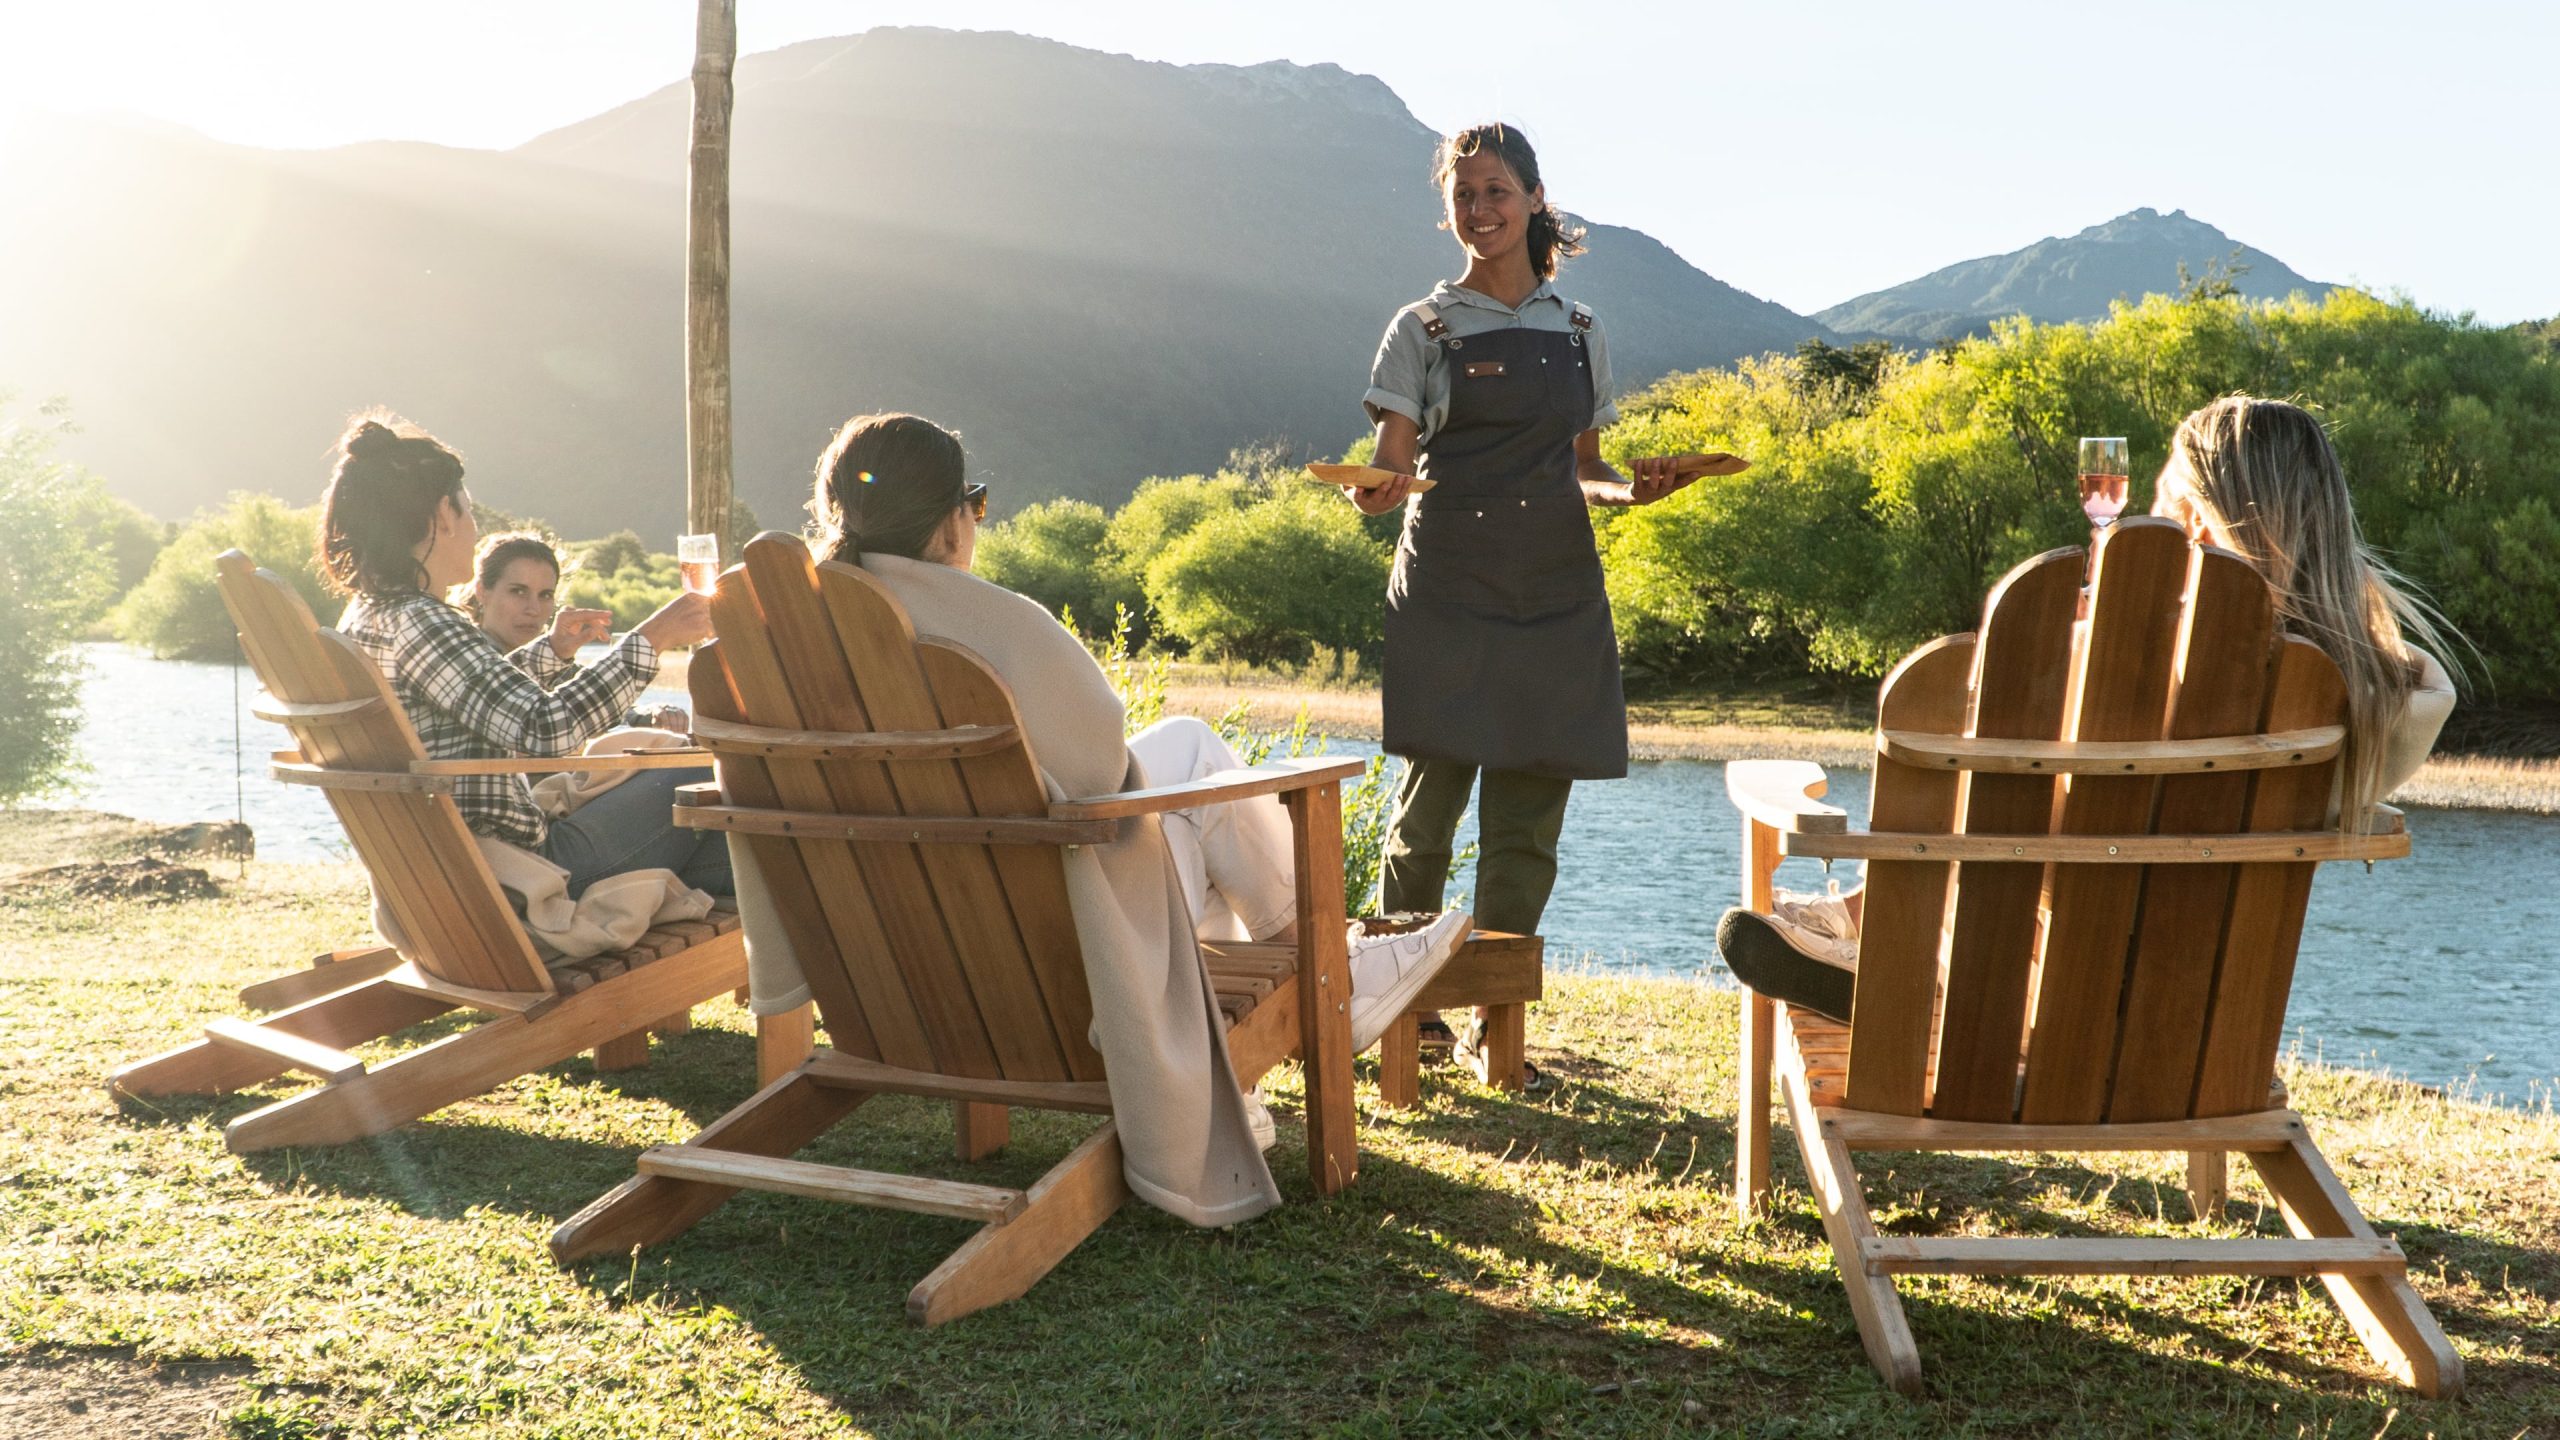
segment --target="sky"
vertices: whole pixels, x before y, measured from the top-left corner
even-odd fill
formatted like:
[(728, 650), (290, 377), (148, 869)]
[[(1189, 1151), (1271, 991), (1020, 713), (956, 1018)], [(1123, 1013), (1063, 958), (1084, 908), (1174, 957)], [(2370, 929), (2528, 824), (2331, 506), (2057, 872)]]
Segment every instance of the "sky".
[[(2317, 280), (2352, 283), (2495, 324), (2560, 314), (2560, 268), (2549, 261), (2560, 226), (2560, 127), (2548, 105), (2560, 44), (2560, 3), (2478, 0), (2075, 4), (1626, 0), (1243, 4), (1233, 0), (741, 0), (742, 52), (900, 23), (1015, 31), (1170, 63), (1328, 62), (1382, 78), (1434, 129), (1498, 118), (1523, 127), (1538, 145), (1551, 199), (1591, 219), (1644, 229), (1717, 278), (1805, 313), (1976, 256), (2005, 252), (2145, 206), (2185, 210)], [(0, 99), (26, 125), (48, 110), (131, 112), (254, 146), (317, 147), (388, 138), (502, 149), (685, 78), (693, 56), (693, 0), (331, 0), (0, 0)]]

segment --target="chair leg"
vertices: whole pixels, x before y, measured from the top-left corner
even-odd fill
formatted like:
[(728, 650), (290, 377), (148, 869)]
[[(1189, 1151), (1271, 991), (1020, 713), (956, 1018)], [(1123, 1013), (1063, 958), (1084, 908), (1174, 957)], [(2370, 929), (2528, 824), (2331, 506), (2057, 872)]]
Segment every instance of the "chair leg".
[(1409, 1012), (1390, 1022), (1381, 1038), (1377, 1066), (1378, 1085), (1381, 1104), (1390, 1109), (1409, 1109), (1418, 1105), (1420, 1056), (1418, 1016)]
[(1525, 1085), (1525, 1003), (1512, 1003), (1477, 1007), (1477, 1015), (1483, 1026), (1483, 1040), (1470, 1062), (1480, 1082), (1503, 1091), (1518, 1092)]
[(1890, 1276), (1868, 1273), (1861, 1243), (1876, 1235), (1850, 1151), (1825, 1129), (1798, 1076), (1791, 1073), (1780, 1080), (1809, 1180), (1848, 1295), (1860, 1336), (1872, 1364), (1892, 1390), (1913, 1397), (1921, 1391), (1921, 1369), (1915, 1339)]
[[(555, 1230), (549, 1245), (554, 1258), (562, 1264), (595, 1254), (620, 1253), (680, 1236), (738, 1192), (735, 1188), (665, 1177), (636, 1175), (575, 1213)], [(778, 1079), (704, 1129), (686, 1144), (772, 1157), (789, 1157), (872, 1096), (870, 1092), (823, 1086), (796, 1071)]]
[[(412, 995), (382, 983), (367, 983), (350, 990), (339, 991), (266, 1016), (258, 1022), (264, 1028), (342, 1049), (379, 1039), (454, 1008), (447, 1002)], [(270, 1057), (199, 1041), (118, 1068), (109, 1079), (110, 1094), (120, 1097), (228, 1093), (261, 1084), (287, 1073), (288, 1067)]]
[[(2402, 1383), (2431, 1398), (2456, 1399), (2464, 1388), (2464, 1363), (2404, 1275), (2323, 1275), (2321, 1280), (2377, 1363)], [(2250, 1152), (2251, 1161), (2276, 1197), (2290, 1228), (2300, 1237), (2372, 1239), (2377, 1235), (2296, 1119), (2296, 1137), (2285, 1151)]]
[(983, 1227), (911, 1291), (906, 1307), (910, 1318), (928, 1328), (1023, 1295), (1129, 1198), (1116, 1124), (1107, 1122), (1028, 1189), (1026, 1208), (1012, 1220)]
[(757, 1078), (760, 1087), (768, 1085), (797, 1068), (815, 1050), (814, 1005), (804, 1004), (789, 1011), (756, 1018)]
[(1000, 1151), (1009, 1140), (1009, 1108), (1001, 1104), (966, 1101), (954, 1101), (955, 1133), (955, 1155), (964, 1162), (981, 1160)]
[[(290, 1145), (336, 1144), (376, 1134), (609, 1042), (629, 1029), (634, 1015), (659, 1015), (725, 987), (744, 961), (738, 950), (707, 945), (560, 1000), (536, 1014), (491, 1016), (466, 1030), (402, 1054), (377, 1069), (242, 1116), (225, 1129), (226, 1144), (235, 1154)], [(451, 1007), (439, 1001), (428, 1001), (432, 1014)]]
[(692, 1027), (692, 1017), (689, 1009), (671, 1014), (652, 1024), (649, 1031), (662, 1038), (667, 1038), (688, 1034)]
[(1348, 1010), (1351, 989), (1344, 921), (1340, 793), (1338, 784), (1327, 784), (1282, 795), (1292, 819), (1292, 853), (1295, 871), (1300, 1036), (1310, 1177), (1317, 1195), (1338, 1194), (1356, 1178), (1359, 1163)]
[(1761, 1212), (1769, 1185), (1771, 1132), (1771, 1072), (1773, 1067), (1775, 1015), (1773, 1000), (1747, 989), (1742, 995), (1738, 1065), (1735, 1196), (1738, 1213), (1747, 1220)]
[(609, 1073), (646, 1067), (649, 1062), (649, 1030), (644, 1027), (607, 1041), (594, 1047), (593, 1058), (596, 1070)]
[(2223, 1216), (2228, 1194), (2228, 1153), (2218, 1151), (2196, 1151), (2188, 1154), (2186, 1187), (2194, 1216), (2200, 1221), (2219, 1221)]

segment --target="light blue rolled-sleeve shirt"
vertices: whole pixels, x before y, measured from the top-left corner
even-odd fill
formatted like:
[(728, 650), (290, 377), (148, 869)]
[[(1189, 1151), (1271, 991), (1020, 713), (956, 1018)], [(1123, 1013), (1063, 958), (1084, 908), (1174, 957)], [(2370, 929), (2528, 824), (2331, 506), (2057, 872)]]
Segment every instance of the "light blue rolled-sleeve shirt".
[[(1385, 413), (1402, 414), (1416, 423), (1421, 441), (1426, 444), (1446, 420), (1451, 390), (1445, 346), (1426, 335), (1422, 318), (1410, 306), (1393, 317), (1379, 345), (1363, 405), (1373, 427)], [(1573, 307), (1545, 280), (1515, 308), (1490, 297), (1443, 280), (1427, 299), (1455, 337), (1502, 329), (1571, 330)], [(1591, 428), (1603, 428), (1617, 419), (1605, 331), (1596, 317), (1584, 337), (1591, 360), (1594, 412)]]

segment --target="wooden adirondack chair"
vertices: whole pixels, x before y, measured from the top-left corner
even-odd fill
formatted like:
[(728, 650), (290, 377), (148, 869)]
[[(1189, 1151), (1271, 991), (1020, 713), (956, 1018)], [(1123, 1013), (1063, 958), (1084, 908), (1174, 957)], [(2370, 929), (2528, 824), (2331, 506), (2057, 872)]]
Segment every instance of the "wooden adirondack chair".
[[(405, 954), (381, 945), (331, 952), (306, 969), (243, 990), (245, 1004), (281, 1008), (259, 1020), (213, 1019), (201, 1040), (115, 1070), (109, 1087), (117, 1096), (224, 1093), (262, 1084), (293, 1070), (319, 1077), (321, 1086), (235, 1118), (224, 1133), (231, 1151), (336, 1143), (375, 1134), (592, 1048), (602, 1069), (646, 1063), (649, 1030), (680, 1030), (694, 1005), (745, 985), (745, 954), (734, 909), (653, 930), (625, 952), (546, 965), (533, 948), (449, 795), (454, 774), (703, 766), (700, 752), (521, 761), (431, 761), (379, 670), (352, 642), (320, 626), (291, 587), (235, 549), (218, 558), (221, 592), (266, 693), (254, 712), (291, 730), (299, 748), (276, 754), (272, 773), (283, 782), (323, 787), (381, 901), (412, 946)], [(483, 1022), (372, 1067), (347, 1051), (457, 1009), (481, 1012)]]
[(906, 1309), (916, 1322), (934, 1325), (1021, 1295), (1128, 1199), (1116, 1123), (1107, 1121), (1026, 1191), (821, 1165), (788, 1158), (874, 1094), (912, 1094), (956, 1101), (960, 1155), (976, 1159), (1005, 1143), (1009, 1106), (1111, 1115), (1102, 1059), (1088, 1039), (1093, 1007), (1067, 892), (1062, 848), (1113, 840), (1131, 817), (1278, 793), (1293, 814), (1299, 942), (1220, 947), (1207, 956), (1238, 1081), (1246, 1086), (1290, 1055), (1306, 1057), (1308, 1160), (1317, 1192), (1336, 1192), (1356, 1174), (1341, 855), (1340, 780), (1360, 773), (1359, 760), (1284, 762), (1163, 788), (1050, 804), (1007, 685), (962, 644), (916, 634), (894, 594), (857, 567), (815, 563), (797, 538), (760, 536), (721, 581), (712, 606), (718, 639), (692, 662), (695, 734), (718, 755), (719, 785), (691, 787), (680, 821), (727, 830), (756, 856), (832, 1042), (687, 1142), (643, 1153), (637, 1176), (561, 1225), (551, 1245), (561, 1262), (674, 1239), (744, 1187), (983, 1221), (981, 1229), (911, 1291)]
[[(1868, 862), (1852, 1024), (1746, 995), (1736, 1198), (1747, 1215), (1766, 1191), (1772, 1063), (1869, 1358), (1897, 1390), (1917, 1392), (1919, 1355), (1892, 1283), (1896, 1274), (2317, 1274), (2383, 1369), (2429, 1396), (2459, 1393), (2462, 1363), (2406, 1279), (2404, 1255), (2362, 1217), (2276, 1084), (2276, 1056), (2315, 863), (2407, 855), (2406, 833), (2348, 836), (2326, 827), (2346, 708), (2339, 670), (2309, 641), (2281, 637), (2267, 584), (2236, 555), (2189, 545), (2177, 526), (2143, 518), (2122, 523), (2101, 542), (2089, 625), (2074, 625), (2084, 552), (2061, 550), (2020, 565), (1991, 592), (1981, 633), (1936, 640), (1901, 662), (1881, 694), (1870, 830), (1820, 802), (1821, 770), (1800, 761), (1731, 765), (1728, 790), (1744, 817), (1744, 903), (1766, 912), (1772, 872), (1784, 854)], [(2217, 1212), (2227, 1152), (2248, 1155), (2298, 1239), (1909, 1238), (1876, 1233), (1853, 1156), (1868, 1151), (2186, 1151), (2196, 1211)]]

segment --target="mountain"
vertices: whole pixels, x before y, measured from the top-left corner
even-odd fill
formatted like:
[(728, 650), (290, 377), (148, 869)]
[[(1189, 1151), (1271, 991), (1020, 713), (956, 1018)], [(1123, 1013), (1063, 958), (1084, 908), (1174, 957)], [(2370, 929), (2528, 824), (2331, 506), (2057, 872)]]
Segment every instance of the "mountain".
[(1993, 318), (2022, 314), (2039, 321), (2058, 322), (2103, 318), (2114, 299), (2179, 291), (2179, 265), (2201, 278), (2210, 266), (2246, 266), (2235, 282), (2238, 293), (2254, 298), (2282, 298), (2299, 291), (2317, 300), (2334, 286), (2305, 278), (2271, 255), (2236, 242), (2219, 229), (2176, 209), (2164, 215), (2145, 206), (2067, 238), (2049, 237), (2019, 251), (1957, 263), (1897, 286), (1863, 295), (1818, 312), (1815, 318), (1836, 330), (1921, 342), (1985, 331)]
[[(1114, 503), (1145, 475), (1214, 467), (1234, 445), (1279, 437), (1331, 454), (1366, 428), (1356, 400), (1388, 316), (1454, 268), (1427, 168), (1434, 137), (1382, 82), (1329, 65), (1173, 66), (1004, 34), (890, 28), (743, 57), (738, 66), (732, 164), (733, 350), (738, 491), (770, 524), (794, 519), (812, 460), (834, 424), (865, 410), (911, 409), (959, 429), (1001, 508), (1060, 493)], [(62, 448), (147, 509), (177, 516), (239, 487), (315, 496), (327, 443), (350, 408), (385, 402), (462, 448), (479, 499), (586, 535), (625, 525), (670, 534), (681, 520), (683, 235), (690, 92), (677, 84), (504, 153), (383, 142), (308, 153), (250, 150), (163, 128), (57, 121), (0, 157), (13, 202), (0, 216), (0, 389), (70, 396), (82, 431)], [(1566, 265), (1563, 287), (1604, 315), (1622, 387), (1826, 336), (1826, 327), (1714, 280), (1640, 232), (1593, 223), (1590, 254)]]

